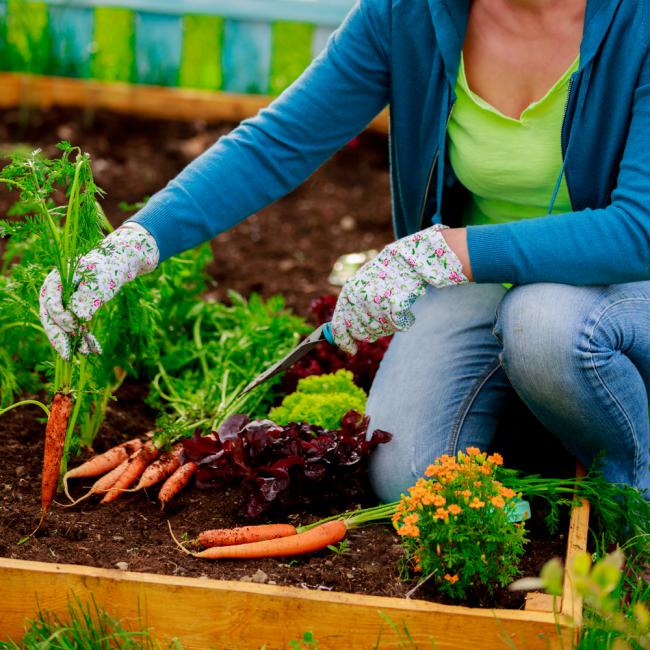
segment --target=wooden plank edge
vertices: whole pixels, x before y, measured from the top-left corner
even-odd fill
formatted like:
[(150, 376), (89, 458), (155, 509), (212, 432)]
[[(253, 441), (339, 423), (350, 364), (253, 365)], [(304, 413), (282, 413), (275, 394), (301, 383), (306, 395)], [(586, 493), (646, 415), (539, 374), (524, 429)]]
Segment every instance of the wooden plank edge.
[[(28, 106), (46, 110), (55, 106), (84, 108), (88, 110), (105, 109), (120, 113), (160, 119), (227, 121), (237, 122), (253, 116), (273, 101), (273, 97), (265, 95), (253, 95), (191, 89), (133, 84), (5, 72), (0, 74), (0, 108)], [(388, 112), (384, 111), (372, 121), (368, 128), (383, 134), (388, 134)]]
[[(560, 611), (562, 615), (573, 620), (577, 630), (582, 625), (583, 599), (575, 593), (567, 568), (573, 563), (577, 554), (587, 550), (589, 527), (590, 503), (585, 499), (581, 499), (579, 504), (573, 508), (572, 515), (570, 520), (565, 563), (565, 572), (563, 586), (563, 596)], [(586, 472), (583, 466), (579, 464), (577, 470), (577, 478), (585, 476)]]
[[(64, 614), (71, 595), (85, 602), (92, 596), (99, 606), (107, 607), (112, 615), (153, 627), (156, 638), (165, 641), (177, 636), (187, 649), (209, 647), (216, 642), (226, 642), (234, 650), (257, 647), (267, 642), (269, 650), (286, 647), (289, 641), (310, 630), (319, 641), (319, 648), (374, 648), (383, 629), (381, 649), (401, 647), (397, 639), (393, 644), (387, 618), (401, 629), (405, 627), (416, 644), (428, 646), (433, 638), (439, 650), (467, 650), (503, 647), (560, 649), (573, 638), (573, 631), (566, 621), (558, 621), (553, 614), (515, 610), (487, 610), (395, 598), (324, 592), (287, 587), (137, 573), (81, 566), (53, 564), (0, 558), (0, 575), (7, 597), (0, 605), (0, 633), (16, 636), (26, 617), (33, 617), (37, 606)], [(218, 617), (196, 615), (200, 611), (219, 613)]]
[[(590, 505), (585, 499), (580, 504), (576, 504), (572, 509), (570, 519), (566, 550), (564, 561), (565, 567), (570, 564), (577, 553), (587, 550), (589, 526)], [(562, 615), (573, 619), (577, 628), (581, 627), (582, 619), (582, 602), (581, 598), (575, 598), (566, 572), (563, 584), (563, 594), (560, 601), (559, 610)], [(529, 611), (541, 611), (552, 612), (557, 603), (554, 597), (542, 592), (530, 592), (526, 598), (525, 609)], [(585, 469), (579, 464), (575, 475), (579, 477), (585, 475)]]

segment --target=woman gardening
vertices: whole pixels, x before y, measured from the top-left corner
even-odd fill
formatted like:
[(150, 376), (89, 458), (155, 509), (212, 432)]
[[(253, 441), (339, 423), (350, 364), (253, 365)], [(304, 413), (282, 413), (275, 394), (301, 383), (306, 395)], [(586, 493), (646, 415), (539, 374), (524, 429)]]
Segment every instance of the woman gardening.
[(307, 72), (267, 108), (218, 141), (165, 187), (137, 214), (82, 259), (83, 276), (66, 309), (62, 304), (58, 271), (48, 275), (41, 293), (41, 316), (51, 342), (63, 357), (70, 355), (71, 335), (82, 334), (81, 352), (99, 353), (99, 344), (80, 328), (126, 282), (153, 269), (160, 261), (211, 238), (291, 191), (386, 107), (390, 106), (393, 213), (396, 239), (343, 287), (333, 320), (336, 344), (353, 354), (357, 341), (396, 333), (371, 390), (367, 407), (373, 427), (394, 432), (394, 440), (376, 451), (370, 469), (378, 497), (395, 501), (437, 457), (470, 447), (489, 447), (505, 400), (515, 391), (535, 416), (587, 467), (603, 452), (603, 470), (609, 481), (626, 483), (650, 494), (648, 396), (650, 359), (650, 1), (639, 0), (360, 0)]

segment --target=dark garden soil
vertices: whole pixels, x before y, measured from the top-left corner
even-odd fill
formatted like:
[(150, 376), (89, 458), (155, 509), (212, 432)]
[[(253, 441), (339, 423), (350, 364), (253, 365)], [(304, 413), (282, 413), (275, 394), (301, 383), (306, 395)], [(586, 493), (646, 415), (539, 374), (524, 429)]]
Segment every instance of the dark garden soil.
[[(176, 575), (242, 580), (247, 576), (274, 584), (389, 596), (404, 596), (412, 585), (400, 578), (397, 561), (401, 558), (399, 540), (389, 526), (373, 526), (349, 533), (350, 548), (343, 554), (323, 553), (290, 561), (208, 562), (182, 555), (171, 542), (166, 523), (169, 519), (177, 535), (194, 535), (204, 529), (242, 524), (240, 511), (245, 495), (244, 488), (207, 492), (187, 489), (162, 513), (153, 494), (127, 495), (108, 507), (89, 502), (67, 509), (55, 504), (38, 534), (21, 546), (16, 542), (35, 527), (40, 500), (40, 480), (44, 431), (40, 410), (29, 407), (10, 412), (0, 419), (0, 444), (5, 460), (0, 468), (0, 557), (77, 564)], [(232, 288), (246, 295), (255, 290), (266, 296), (282, 292), (290, 306), (304, 314), (311, 299), (332, 290), (326, 280), (333, 263), (341, 254), (381, 247), (391, 238), (388, 164), (386, 138), (365, 133), (359, 141), (341, 151), (298, 190), (215, 240), (215, 261), (211, 270), (216, 283), (211, 294), (220, 299)], [(102, 112), (91, 116), (75, 111), (59, 110), (25, 116), (17, 111), (0, 111), (0, 140), (8, 150), (20, 143), (30, 148), (41, 147), (51, 156), (55, 142), (66, 138), (92, 154), (97, 183), (109, 193), (103, 205), (112, 222), (119, 223), (127, 215), (117, 207), (120, 202), (133, 203), (156, 191), (232, 125), (208, 125), (201, 123), (172, 123), (121, 117)], [(523, 417), (518, 404), (502, 429), (503, 444), (512, 448), (508, 464), (557, 475), (571, 470), (572, 462), (549, 438), (539, 436), (539, 427)], [(97, 452), (152, 428), (155, 414), (144, 405), (145, 387), (130, 383), (120, 391), (94, 445)], [(546, 560), (565, 553), (564, 535), (550, 536), (537, 518), (530, 525), (531, 538), (521, 572), (536, 576)], [(323, 516), (332, 513), (326, 509), (312, 513), (287, 513), (275, 519), (307, 523), (315, 515)], [(489, 605), (521, 607), (524, 597), (503, 592)], [(369, 492), (355, 502), (335, 504), (338, 511), (372, 503)], [(0, 197), (0, 215), (5, 213), (10, 203), (6, 195)], [(415, 597), (434, 597), (424, 586)], [(535, 449), (531, 448), (532, 440), (541, 440)], [(534, 503), (533, 512), (542, 512)]]
[[(28, 560), (86, 565), (174, 575), (239, 580), (245, 580), (254, 575), (266, 583), (307, 588), (389, 596), (404, 596), (414, 583), (402, 580), (399, 575), (400, 545), (397, 536), (388, 525), (377, 525), (349, 532), (349, 550), (340, 555), (325, 552), (291, 560), (228, 561), (214, 562), (196, 559), (182, 554), (171, 541), (166, 521), (170, 522), (177, 536), (188, 533), (191, 538), (204, 529), (247, 524), (240, 515), (245, 494), (244, 488), (204, 492), (191, 488), (180, 494), (163, 513), (156, 501), (156, 492), (125, 495), (115, 503), (105, 506), (88, 501), (71, 508), (53, 505), (41, 530), (25, 544), (17, 544), (20, 538), (34, 529), (38, 518), (43, 440), (43, 426), (38, 408), (26, 407), (3, 415), (0, 430), (0, 443), (5, 460), (0, 471), (0, 556)], [(141, 404), (146, 390), (137, 385), (129, 385), (118, 394), (119, 405), (109, 406), (108, 416), (94, 445), (97, 452), (151, 429), (155, 414)], [(550, 536), (538, 518), (529, 525), (531, 539), (522, 566), (523, 575), (536, 575), (549, 558), (565, 555), (565, 535)], [(295, 512), (276, 516), (271, 520), (310, 523), (316, 515), (323, 516), (371, 502), (371, 494), (365, 493), (356, 502), (338, 503), (336, 511), (325, 509), (308, 514)], [(523, 603), (523, 596), (502, 591), (492, 600), (476, 604), (520, 608)], [(425, 586), (414, 597), (442, 600)], [(91, 482), (75, 482), (75, 494), (80, 495)]]
[[(222, 299), (230, 288), (246, 295), (255, 290), (266, 297), (280, 293), (286, 297), (288, 305), (305, 314), (311, 299), (330, 291), (328, 275), (336, 259), (343, 254), (381, 248), (392, 238), (387, 142), (384, 136), (366, 132), (359, 140), (346, 147), (296, 191), (216, 238), (214, 245), (215, 260), (211, 269), (216, 284), (212, 296)], [(20, 144), (31, 150), (39, 146), (49, 156), (56, 156), (55, 143), (66, 139), (91, 154), (96, 183), (108, 193), (102, 204), (109, 219), (117, 225), (131, 214), (120, 209), (120, 203), (134, 204), (155, 193), (219, 137), (232, 129), (232, 124), (207, 125), (202, 122), (185, 123), (125, 117), (105, 112), (88, 115), (80, 111), (62, 110), (25, 114), (17, 111), (0, 111), (0, 143), (5, 152)], [(9, 193), (3, 190), (0, 194), (0, 214), (5, 214), (11, 202)]]

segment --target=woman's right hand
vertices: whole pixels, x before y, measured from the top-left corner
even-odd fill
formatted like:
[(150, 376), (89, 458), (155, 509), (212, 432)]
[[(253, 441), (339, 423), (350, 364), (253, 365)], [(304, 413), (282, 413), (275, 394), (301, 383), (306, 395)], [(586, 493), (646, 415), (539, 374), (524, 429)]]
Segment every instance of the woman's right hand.
[(154, 270), (158, 264), (159, 254), (154, 237), (144, 228), (135, 222), (128, 222), (109, 235), (94, 249), (80, 258), (74, 278), (76, 289), (72, 295), (66, 309), (62, 302), (62, 285), (59, 272), (56, 268), (46, 277), (40, 292), (40, 319), (50, 342), (63, 359), (70, 360), (73, 337), (81, 336), (79, 352), (83, 354), (101, 354), (101, 347), (95, 337), (86, 330), (84, 323), (90, 320), (101, 305), (114, 297), (125, 283)]

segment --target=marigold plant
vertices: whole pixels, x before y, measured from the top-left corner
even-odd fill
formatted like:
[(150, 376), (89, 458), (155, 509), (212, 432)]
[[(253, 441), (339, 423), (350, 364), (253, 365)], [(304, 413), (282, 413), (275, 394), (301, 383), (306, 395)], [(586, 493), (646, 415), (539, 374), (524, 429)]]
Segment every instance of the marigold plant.
[(393, 523), (402, 540), (407, 558), (413, 570), (438, 586), (439, 590), (453, 598), (462, 599), (469, 595), (490, 594), (498, 587), (506, 586), (518, 573), (518, 566), (524, 550), (525, 534), (524, 524), (511, 521), (518, 495), (497, 480), (497, 472), (504, 459), (498, 454), (489, 455), (471, 447), (455, 456), (444, 455), (427, 468), (425, 475), (402, 497), (393, 519)]

